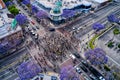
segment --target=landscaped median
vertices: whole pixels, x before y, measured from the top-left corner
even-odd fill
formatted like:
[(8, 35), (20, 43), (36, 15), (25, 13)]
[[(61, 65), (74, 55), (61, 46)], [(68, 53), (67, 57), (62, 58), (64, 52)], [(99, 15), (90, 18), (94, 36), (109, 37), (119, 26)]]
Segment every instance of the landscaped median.
[(95, 47), (95, 41), (98, 36), (98, 34), (94, 36), (89, 42), (89, 47), (92, 49), (96, 48)]
[(112, 25), (106, 29), (97, 34), (95, 34), (95, 36), (89, 41), (89, 45), (88, 45), (90, 49), (94, 49), (96, 44), (95, 42), (96, 40), (97, 39), (101, 36), (105, 34), (107, 32), (113, 28), (114, 24)]

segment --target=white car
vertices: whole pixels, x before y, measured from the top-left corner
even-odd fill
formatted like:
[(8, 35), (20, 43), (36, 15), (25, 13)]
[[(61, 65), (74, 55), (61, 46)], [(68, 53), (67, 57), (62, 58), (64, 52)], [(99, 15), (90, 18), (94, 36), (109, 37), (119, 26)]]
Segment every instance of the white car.
[(98, 78), (101, 80), (106, 80), (101, 76)]
[(82, 73), (81, 69), (78, 67), (75, 68), (77, 73), (80, 74)]
[(72, 54), (70, 54), (70, 56), (73, 60), (77, 58)]

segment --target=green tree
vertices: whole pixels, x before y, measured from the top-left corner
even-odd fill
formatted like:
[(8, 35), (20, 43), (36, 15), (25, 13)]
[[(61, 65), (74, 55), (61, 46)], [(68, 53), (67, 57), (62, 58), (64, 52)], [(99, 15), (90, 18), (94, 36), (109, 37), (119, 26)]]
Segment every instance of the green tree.
[(4, 3), (5, 1), (5, 3), (9, 1), (14, 1), (12, 0), (3, 0)]
[(9, 6), (8, 9), (13, 15), (17, 15), (19, 12), (19, 10), (14, 6), (16, 5), (11, 5), (13, 6)]
[(120, 48), (120, 42), (118, 45), (118, 48)]
[(118, 28), (116, 28), (113, 30), (113, 34), (116, 35), (120, 34), (120, 32)]
[(16, 8), (13, 8), (9, 10), (13, 15), (17, 15), (19, 12), (20, 11)]

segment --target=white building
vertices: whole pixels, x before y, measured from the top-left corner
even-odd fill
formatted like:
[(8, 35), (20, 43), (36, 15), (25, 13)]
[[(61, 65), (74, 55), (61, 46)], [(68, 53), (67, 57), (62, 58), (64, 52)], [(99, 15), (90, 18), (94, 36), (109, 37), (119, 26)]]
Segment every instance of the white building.
[(1, 14), (0, 12), (0, 53), (8, 52), (6, 51), (10, 49), (11, 49), (15, 47), (17, 46), (15, 45), (18, 45), (22, 39), (22, 30), (20, 26), (16, 26), (16, 28), (14, 29), (12, 29), (11, 24), (13, 20), (12, 18), (8, 18), (7, 13), (8, 13), (10, 12), (6, 9), (4, 9), (3, 9)]

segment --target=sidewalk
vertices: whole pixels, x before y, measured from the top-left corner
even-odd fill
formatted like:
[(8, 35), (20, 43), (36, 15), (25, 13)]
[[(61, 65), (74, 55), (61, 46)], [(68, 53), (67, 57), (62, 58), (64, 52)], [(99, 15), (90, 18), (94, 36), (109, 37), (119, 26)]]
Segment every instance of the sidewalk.
[(60, 75), (58, 73), (52, 72), (47, 72), (46, 74), (50, 76), (54, 76), (58, 77), (59, 80), (60, 80), (59, 77)]

